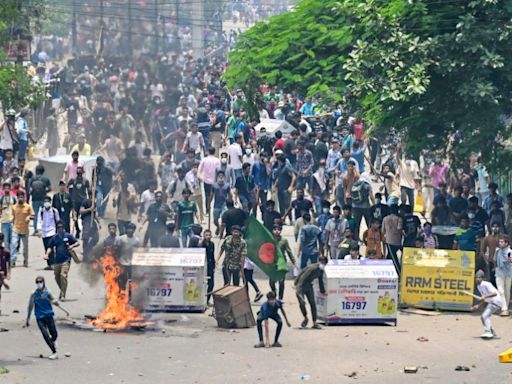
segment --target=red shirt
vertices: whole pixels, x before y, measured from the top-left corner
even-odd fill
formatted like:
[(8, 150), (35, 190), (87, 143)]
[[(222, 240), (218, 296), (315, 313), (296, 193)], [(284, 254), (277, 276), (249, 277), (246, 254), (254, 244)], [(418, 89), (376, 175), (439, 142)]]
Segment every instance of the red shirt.
[(353, 132), (355, 137), (357, 141), (361, 141), (363, 140), (364, 128), (364, 120), (359, 121), (361, 122), (355, 123), (353, 125)]
[[(10, 196), (16, 198), (17, 198), (17, 193), (20, 191), (24, 192), (26, 191), (22, 188), (20, 187), (16, 189), (12, 188), (10, 190)], [(4, 196), (4, 191), (2, 190), (0, 190), (0, 196)]]
[(274, 146), (274, 149), (278, 149), (283, 150), (284, 148), (285, 142), (286, 140), (282, 138), (278, 140), (277, 140)]

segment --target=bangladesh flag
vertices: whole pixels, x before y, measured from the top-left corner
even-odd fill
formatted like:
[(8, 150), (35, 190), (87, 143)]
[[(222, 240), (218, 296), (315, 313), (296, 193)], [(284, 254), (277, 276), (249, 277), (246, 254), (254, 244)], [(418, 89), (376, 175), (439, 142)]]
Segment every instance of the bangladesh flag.
[(250, 215), (245, 231), (244, 238), (247, 244), (247, 255), (260, 269), (274, 281), (278, 281), (284, 279), (285, 275), (288, 270), (286, 260), (276, 242), (273, 235), (269, 232), (267, 228), (254, 217)]

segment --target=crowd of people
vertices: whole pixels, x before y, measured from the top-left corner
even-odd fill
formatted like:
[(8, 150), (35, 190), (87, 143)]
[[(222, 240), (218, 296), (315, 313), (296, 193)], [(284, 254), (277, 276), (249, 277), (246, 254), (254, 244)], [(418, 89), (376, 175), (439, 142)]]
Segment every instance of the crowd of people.
[[(474, 153), (463, 164), (450, 164), (439, 155), (423, 153), (416, 157), (393, 131), (383, 137), (370, 136), (365, 119), (354, 111), (268, 86), (260, 86), (259, 116), (250, 116), (243, 90), (229, 90), (221, 77), (227, 63), (224, 55), (196, 58), (186, 50), (170, 50), (155, 60), (142, 55), (138, 60), (116, 63), (101, 59), (92, 66), (82, 64), (74, 57), (55, 71), (49, 64), (39, 64), (40, 72), (60, 74), (59, 103), (48, 109), (44, 127), (31, 128), (26, 111), (8, 111), (1, 127), (1, 168), (0, 215), (3, 244), (0, 248), (0, 286), (7, 287), (13, 268), (22, 266), (17, 254), (23, 254), (23, 266), (28, 268), (30, 225), (43, 242), (48, 270), (53, 270), (60, 290), (59, 299), (66, 300), (70, 260), (77, 257), (73, 248), (83, 245), (83, 260), (90, 263), (107, 249), (123, 248), (118, 260), (124, 269), (121, 285), (130, 280), (130, 249), (137, 247), (204, 247), (207, 255), (208, 293), (213, 292), (215, 271), (221, 266), (224, 284), (239, 285), (241, 277), (255, 289), (255, 302), (264, 296), (252, 276), (256, 265), (247, 257), (247, 246), (243, 237), (245, 223), (251, 215), (263, 223), (297, 273), (296, 285), (304, 326), (308, 324), (305, 300), (309, 301), (314, 328), (318, 328), (312, 282), (317, 278), (323, 294), (322, 275), (327, 259), (391, 259), (399, 275), (402, 247), (452, 249), (475, 252), (477, 265), (504, 297), (501, 313), (508, 316), (512, 270), (508, 237), (512, 230), (512, 194), (503, 197)], [(70, 156), (60, 182), (53, 186), (41, 164), (32, 171), (24, 167), (28, 146), (34, 129), (43, 137), (49, 157), (61, 152)], [(269, 281), (271, 292), (258, 318), (260, 346), (264, 346), (261, 323), (265, 320), (278, 319), (286, 281)], [(258, 119), (285, 120), (292, 129), (269, 133)], [(285, 226), (293, 227), (294, 240), (289, 241), (282, 233)], [(88, 171), (84, 160), (92, 157), (96, 164)], [(107, 223), (108, 235), (103, 240), (99, 231)], [(274, 345), (279, 347), (280, 322)]]

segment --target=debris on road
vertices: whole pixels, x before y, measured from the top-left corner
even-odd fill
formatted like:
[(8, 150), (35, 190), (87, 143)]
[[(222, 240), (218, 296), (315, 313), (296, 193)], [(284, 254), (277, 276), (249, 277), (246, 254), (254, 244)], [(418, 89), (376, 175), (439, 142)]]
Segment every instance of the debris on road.
[(438, 316), (441, 314), (440, 312), (428, 311), (420, 309), (414, 308), (405, 308), (400, 310), (400, 311), (406, 313), (422, 315), (427, 316)]
[(354, 371), (348, 374), (346, 374), (344, 375), (350, 378), (356, 378), (357, 374), (357, 371)]
[(416, 340), (420, 342), (428, 342), (429, 340), (429, 339), (422, 336), (420, 338), (419, 336)]
[(455, 371), (470, 371), (470, 368), (466, 366), (457, 366), (455, 369)]
[(408, 366), (404, 367), (404, 373), (406, 373), (410, 374), (414, 373), (414, 374), (418, 372), (418, 367), (416, 366)]
[(498, 356), (500, 363), (512, 363), (512, 348), (509, 349), (499, 354)]
[(66, 352), (65, 355), (65, 357), (71, 357), (71, 353), (70, 352)]

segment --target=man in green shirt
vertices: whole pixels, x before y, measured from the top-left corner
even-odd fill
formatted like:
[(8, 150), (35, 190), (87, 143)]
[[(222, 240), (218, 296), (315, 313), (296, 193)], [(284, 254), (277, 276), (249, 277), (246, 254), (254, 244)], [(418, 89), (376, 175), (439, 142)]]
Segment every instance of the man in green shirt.
[[(281, 236), (282, 231), (282, 227), (278, 225), (274, 225), (272, 231), (275, 239), (283, 255), (287, 260), (291, 261), (295, 268), (297, 268), (296, 264), (296, 260), (294, 256), (290, 246), (288, 240)], [(283, 300), (285, 287), (285, 279), (283, 279), (278, 281), (279, 287), (279, 300)], [(270, 287), (273, 292), (276, 292), (276, 281), (269, 280)]]
[(191, 192), (189, 189), (184, 189), (182, 193), (183, 200), (178, 203), (176, 208), (177, 212), (176, 221), (176, 229), (180, 231), (181, 237), (182, 247), (186, 247), (187, 244), (191, 235), (191, 227), (194, 223), (194, 215), (198, 224), (200, 222), (198, 214), (198, 209), (196, 203), (190, 200)]

